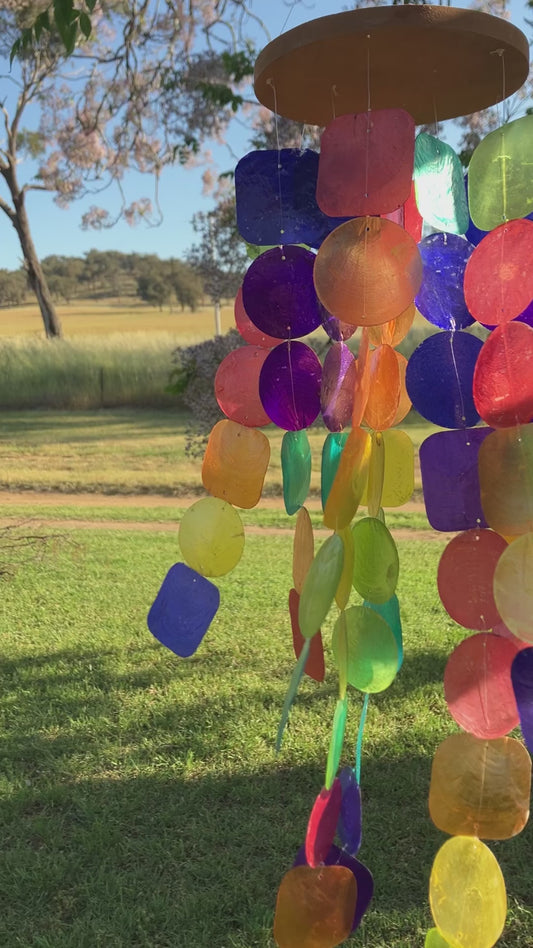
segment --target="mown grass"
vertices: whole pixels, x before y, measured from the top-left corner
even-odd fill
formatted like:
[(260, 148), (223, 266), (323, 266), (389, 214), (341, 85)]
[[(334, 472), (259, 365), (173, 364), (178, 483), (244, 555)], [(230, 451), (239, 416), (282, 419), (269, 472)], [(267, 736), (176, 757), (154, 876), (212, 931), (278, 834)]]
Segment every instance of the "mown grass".
[[(2, 842), (0, 945), (19, 948), (272, 948), (271, 928), (277, 888), (303, 838), (310, 805), (321, 786), (337, 686), (329, 645), (332, 619), (324, 626), (328, 670), (324, 684), (303, 681), (280, 756), (274, 754), (275, 733), (293, 659), (286, 598), (291, 581), (291, 539), (248, 537), (244, 555), (234, 572), (220, 581), (221, 607), (197, 654), (182, 661), (154, 641), (146, 629), (146, 613), (166, 571), (178, 556), (174, 535), (101, 532), (78, 533), (52, 557), (24, 568), (2, 586), (3, 628), (0, 674), (0, 822)], [(373, 948), (411, 948), (421, 944), (428, 925), (427, 886), (432, 860), (444, 838), (428, 820), (427, 799), (432, 754), (440, 740), (455, 729), (445, 709), (441, 683), (447, 653), (464, 634), (442, 611), (435, 587), (435, 572), (442, 543), (400, 542), (401, 573), (399, 595), (402, 604), (406, 661), (391, 689), (371, 700), (363, 754), (364, 837), (360, 857), (375, 874), (375, 899), (353, 944)], [(507, 881), (511, 908), (502, 947), (523, 948), (532, 941), (530, 833), (527, 828), (519, 837), (494, 846)], [(362, 696), (352, 691), (343, 763), (352, 760)]]
[[(185, 453), (185, 432), (188, 416), (177, 410), (124, 409), (80, 412), (60, 411), (13, 411), (0, 414), (0, 488), (15, 490), (27, 489), (71, 492), (82, 491), (131, 494), (158, 493), (177, 496), (201, 490), (201, 459), (189, 459)], [(281, 454), (282, 430), (272, 426), (265, 430), (271, 443), (271, 459), (265, 482), (264, 494), (280, 494), (282, 489)], [(313, 468), (311, 486), (316, 495), (319, 491), (322, 446), (327, 433), (325, 428), (317, 426), (308, 430), (311, 447)], [(416, 449), (434, 427), (421, 421), (406, 427)], [(415, 487), (420, 488), (418, 461), (415, 470)]]

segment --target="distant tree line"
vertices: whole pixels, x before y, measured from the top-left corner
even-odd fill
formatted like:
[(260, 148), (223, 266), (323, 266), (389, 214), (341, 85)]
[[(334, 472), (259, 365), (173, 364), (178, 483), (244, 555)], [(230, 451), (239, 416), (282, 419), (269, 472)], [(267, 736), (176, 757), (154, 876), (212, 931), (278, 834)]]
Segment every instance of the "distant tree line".
[[(175, 258), (163, 260), (155, 254), (128, 254), (117, 251), (100, 251), (92, 249), (80, 257), (50, 255), (42, 259), (42, 266), (51, 293), (56, 301), (69, 303), (78, 298), (126, 298), (137, 297), (147, 303), (160, 308), (176, 305), (183, 309), (195, 309), (205, 297), (211, 299), (209, 288), (205, 286), (205, 277), (198, 266)], [(15, 270), (0, 269), (0, 306), (11, 306), (20, 304), (32, 296), (25, 268)]]

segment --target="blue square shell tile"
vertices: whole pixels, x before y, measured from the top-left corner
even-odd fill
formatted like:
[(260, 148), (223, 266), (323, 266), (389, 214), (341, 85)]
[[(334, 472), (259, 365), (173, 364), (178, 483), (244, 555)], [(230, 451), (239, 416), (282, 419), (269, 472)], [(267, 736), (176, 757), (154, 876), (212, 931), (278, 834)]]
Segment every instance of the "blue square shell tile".
[(189, 657), (197, 650), (218, 609), (220, 598), (219, 589), (210, 581), (183, 563), (177, 563), (170, 568), (151, 607), (147, 619), (148, 628), (156, 639), (180, 657)]

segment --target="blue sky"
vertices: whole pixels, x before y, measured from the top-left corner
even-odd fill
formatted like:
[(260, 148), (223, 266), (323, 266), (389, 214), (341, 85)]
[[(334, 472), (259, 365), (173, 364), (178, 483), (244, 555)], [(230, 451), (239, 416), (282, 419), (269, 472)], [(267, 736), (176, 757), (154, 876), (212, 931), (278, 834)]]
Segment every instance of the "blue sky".
[[(28, 196), (28, 210), (35, 244), (40, 255), (57, 254), (80, 256), (93, 247), (99, 250), (114, 249), (124, 252), (155, 253), (164, 258), (182, 256), (195, 239), (190, 220), (196, 211), (210, 209), (213, 200), (202, 195), (201, 169), (172, 168), (165, 171), (161, 179), (160, 200), (164, 213), (164, 221), (160, 226), (150, 228), (140, 224), (133, 228), (123, 223), (103, 232), (82, 230), (80, 226), (81, 215), (92, 203), (99, 203), (111, 210), (116, 205), (109, 191), (102, 195), (100, 201), (90, 200), (74, 202), (68, 210), (62, 210), (55, 205), (50, 195), (35, 192)], [(264, 21), (272, 37), (305, 21), (321, 15), (339, 12), (348, 4), (334, 0), (307, 0), (291, 9), (281, 0), (253, 0), (253, 9)], [(0, 214), (0, 268), (14, 269), (21, 265), (21, 255), (16, 234), (4, 214)], [(151, 182), (147, 176), (131, 173), (125, 182), (127, 194), (131, 200), (151, 193)], [(213, 150), (220, 172), (234, 167), (236, 160), (226, 148), (217, 147)], [(246, 152), (246, 135), (236, 130), (230, 137), (230, 143), (237, 158)], [(512, 0), (510, 7), (514, 23), (524, 29), (522, 14), (525, 5), (519, 0)], [(454, 6), (467, 7), (469, 3), (455, 0)]]

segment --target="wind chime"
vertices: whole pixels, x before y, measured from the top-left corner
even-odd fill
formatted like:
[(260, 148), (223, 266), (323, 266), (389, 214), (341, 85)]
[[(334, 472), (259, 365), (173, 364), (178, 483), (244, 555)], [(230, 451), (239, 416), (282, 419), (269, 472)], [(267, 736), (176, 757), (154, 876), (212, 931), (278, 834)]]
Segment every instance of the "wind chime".
[[(278, 748), (302, 674), (325, 678), (321, 627), (332, 606), (338, 610), (331, 643), (340, 683), (323, 786), (312, 807), (302, 847), (279, 887), (273, 932), (279, 948), (335, 948), (357, 928), (373, 894), (372, 873), (356, 858), (361, 842), (360, 779), (363, 727), (370, 694), (387, 689), (403, 664), (400, 606), (395, 594), (400, 560), (383, 511), (405, 503), (413, 493), (413, 446), (406, 433), (396, 428), (412, 407), (440, 428), (419, 449), (426, 512), (433, 529), (455, 533), (440, 559), (436, 584), (445, 610), (470, 633), (449, 656), (443, 689), (450, 713), (461, 729), (436, 748), (428, 800), (431, 819), (449, 838), (435, 855), (428, 894), (435, 927), (425, 937), (429, 948), (491, 948), (502, 934), (506, 915), (506, 888), (495, 855), (483, 840), (505, 840), (523, 829), (529, 814), (531, 759), (522, 741), (507, 735), (520, 723), (527, 748), (533, 748), (533, 620), (533, 220), (533, 117), (520, 118), (490, 133), (473, 154), (466, 189), (460, 162), (452, 148), (431, 134), (414, 132), (416, 126), (469, 114), (500, 102), (523, 85), (528, 73), (528, 44), (523, 34), (503, 19), (462, 9), (407, 5), (349, 11), (311, 21), (275, 39), (258, 57), (255, 74), (256, 97), (276, 115), (323, 128), (320, 151), (285, 149), (252, 152), (236, 166), (237, 224), (245, 241), (268, 248), (252, 262), (235, 303), (236, 325), (247, 344), (225, 358), (214, 381), (217, 400), (226, 417), (211, 432), (202, 467), (202, 482), (209, 495), (190, 506), (180, 525), (179, 542), (184, 561), (171, 568), (149, 613), (148, 627), (161, 642), (185, 658), (196, 650), (217, 610), (220, 593), (211, 579), (229, 572), (243, 555), (244, 533), (237, 509), (258, 504), (271, 450), (262, 428), (272, 423), (284, 430), (281, 454), (285, 508), (296, 517), (290, 613), (296, 662), (281, 715)], [(321, 484), (324, 523), (332, 532), (316, 552), (306, 501), (311, 477), (311, 453), (306, 430), (321, 415), (327, 432), (322, 455)], [(340, 769), (350, 687), (364, 693), (355, 764)], [(413, 324), (415, 307), (435, 329), (407, 360), (395, 348)], [(323, 364), (304, 338), (322, 326), (332, 342)], [(475, 321), (488, 330), (485, 342), (467, 330)], [(356, 360), (346, 341), (360, 330)]]

